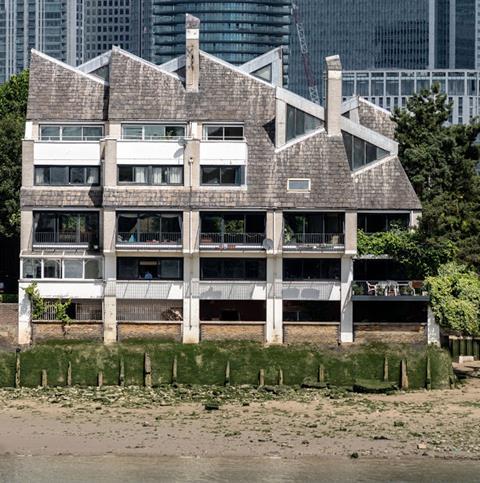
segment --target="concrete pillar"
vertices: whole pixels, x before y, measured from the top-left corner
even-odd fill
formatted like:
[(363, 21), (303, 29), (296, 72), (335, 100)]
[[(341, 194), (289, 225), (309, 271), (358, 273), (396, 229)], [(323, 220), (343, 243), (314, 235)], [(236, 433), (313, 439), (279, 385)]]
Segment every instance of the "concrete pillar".
[[(117, 342), (117, 330), (116, 291), (116, 284), (115, 280), (109, 280), (106, 285), (106, 289), (103, 306), (103, 330), (104, 344), (109, 345)], [(109, 295), (113, 293), (113, 296)]]
[(273, 241), (273, 248), (267, 250), (267, 254), (273, 254), (282, 253), (283, 247), (283, 212), (279, 211), (268, 211), (266, 215), (266, 238)]
[(282, 146), (286, 143), (287, 117), (287, 105), (284, 101), (277, 99), (276, 102), (275, 128), (275, 146), (278, 148)]
[(31, 250), (32, 245), (33, 227), (33, 214), (32, 210), (26, 210), (22, 209), (20, 213), (21, 219), (20, 250), (20, 251), (27, 250)]
[(326, 129), (328, 136), (341, 136), (341, 116), (342, 94), (342, 67), (339, 55), (335, 55), (325, 58), (327, 75), (326, 96), (325, 115)]
[(198, 291), (198, 287), (200, 275), (199, 258), (198, 253), (193, 253), (184, 257), (184, 290), (185, 290), (183, 302), (183, 326), (182, 339), (184, 343), (198, 343), (200, 340), (200, 311)]
[(340, 337), (340, 341), (343, 343), (349, 343), (353, 342), (353, 304), (351, 298), (351, 287), (353, 280), (353, 260), (351, 256), (346, 255), (341, 258), (341, 314)]
[(34, 184), (34, 144), (35, 144), (33, 140), (24, 140), (22, 143), (22, 187), (32, 187)]
[(116, 139), (106, 139), (102, 141), (103, 153), (104, 166), (103, 173), (103, 185), (112, 187), (117, 185), (117, 143)]
[(22, 286), (21, 283), (18, 290), (18, 331), (17, 336), (19, 345), (29, 345), (32, 341), (32, 336), (31, 313), (32, 309), (30, 300)]
[(282, 281), (283, 277), (282, 270), (283, 268), (281, 255), (267, 256), (267, 290), (266, 313), (265, 340), (266, 344), (283, 344), (283, 311), (282, 288)]
[(194, 139), (188, 141), (185, 147), (184, 152), (184, 185), (187, 187), (198, 187), (200, 184), (200, 139)]
[(429, 304), (427, 312), (427, 343), (435, 345), (440, 347), (440, 326), (436, 321), (431, 307)]
[(357, 211), (347, 211), (345, 214), (345, 255), (355, 255), (357, 252)]
[(199, 77), (200, 73), (199, 68), (199, 45), (200, 23), (199, 19), (189, 14), (186, 14), (186, 92), (198, 92), (199, 86)]
[(105, 287), (103, 320), (104, 324), (104, 344), (111, 344), (117, 342), (117, 322), (116, 299), (116, 254), (115, 250), (116, 234), (116, 220), (115, 211), (107, 208), (103, 213), (103, 228), (104, 270)]
[(115, 254), (116, 238), (116, 217), (115, 210), (111, 209), (103, 209), (103, 221), (102, 225), (103, 241), (103, 249), (105, 254)]

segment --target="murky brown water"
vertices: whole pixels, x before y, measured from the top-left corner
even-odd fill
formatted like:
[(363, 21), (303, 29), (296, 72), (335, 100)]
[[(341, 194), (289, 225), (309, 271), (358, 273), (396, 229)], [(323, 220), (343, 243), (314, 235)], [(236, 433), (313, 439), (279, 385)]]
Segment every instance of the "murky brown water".
[(419, 459), (413, 461), (362, 459), (357, 460), (312, 458), (289, 460), (277, 458), (194, 458), (116, 457), (112, 456), (100, 457), (34, 457), (2, 456), (0, 460), (0, 481), (10, 483), (25, 482), (109, 482), (261, 482), (400, 482), (480, 482), (480, 462), (434, 460), (429, 458)]

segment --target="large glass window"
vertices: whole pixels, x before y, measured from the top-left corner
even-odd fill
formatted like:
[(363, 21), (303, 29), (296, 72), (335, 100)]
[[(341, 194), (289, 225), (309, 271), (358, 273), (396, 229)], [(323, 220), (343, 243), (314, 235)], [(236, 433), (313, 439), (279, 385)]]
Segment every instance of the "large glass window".
[(119, 214), (117, 220), (118, 233), (117, 234), (117, 242), (124, 243), (169, 243), (180, 244), (182, 237), (181, 233), (182, 221), (182, 217), (181, 213), (149, 213), (125, 212)]
[(126, 124), (122, 126), (122, 135), (124, 140), (177, 140), (185, 136), (185, 125), (165, 124)]
[(201, 280), (235, 280), (258, 281), (266, 281), (266, 259), (248, 259), (226, 258), (202, 258), (200, 261), (200, 274)]
[(265, 214), (261, 213), (201, 213), (201, 243), (244, 243), (261, 244), (265, 237)]
[(117, 259), (117, 278), (120, 280), (183, 280), (183, 259), (179, 258), (124, 258), (122, 257)]
[(44, 211), (44, 212), (34, 212), (34, 243), (46, 244), (53, 243), (69, 244), (72, 243), (87, 243), (98, 244), (99, 222), (99, 217), (98, 212), (56, 212)]
[(319, 128), (321, 125), (320, 119), (314, 117), (292, 106), (287, 105), (287, 131), (286, 140), (288, 141), (302, 135), (312, 131)]
[(283, 259), (283, 280), (288, 281), (317, 280), (340, 280), (340, 271), (341, 263), (340, 259)]
[(79, 185), (85, 185), (90, 186), (99, 185), (99, 167), (97, 166), (90, 167), (78, 166), (35, 166), (35, 185), (46, 186)]
[(388, 156), (389, 152), (370, 143), (343, 131), (342, 133), (347, 156), (351, 169), (357, 169), (370, 163), (384, 158)]
[(118, 168), (118, 182), (128, 184), (164, 185), (183, 185), (183, 166), (146, 166), (120, 165)]
[(204, 140), (244, 140), (244, 130), (243, 125), (205, 125), (203, 129), (204, 129)]
[(358, 228), (362, 230), (366, 233), (370, 233), (385, 232), (390, 230), (395, 227), (404, 229), (408, 228), (410, 221), (410, 217), (409, 213), (358, 213)]
[(40, 141), (99, 141), (103, 136), (103, 126), (93, 126), (71, 125), (42, 125), (40, 128)]
[(101, 260), (92, 258), (86, 259), (66, 259), (34, 258), (23, 259), (23, 266), (22, 277), (26, 279), (58, 278), (69, 279), (102, 279), (102, 269)]
[(201, 183), (204, 185), (241, 185), (243, 181), (243, 166), (201, 166)]

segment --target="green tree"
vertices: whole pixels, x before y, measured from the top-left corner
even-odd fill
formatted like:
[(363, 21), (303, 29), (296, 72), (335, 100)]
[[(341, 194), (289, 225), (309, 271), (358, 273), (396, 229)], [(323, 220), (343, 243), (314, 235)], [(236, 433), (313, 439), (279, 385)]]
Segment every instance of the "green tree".
[(480, 183), (476, 168), (480, 154), (479, 145), (475, 142), (480, 132), (480, 124), (477, 119), (469, 125), (451, 125), (447, 124), (452, 108), (445, 94), (440, 94), (438, 85), (434, 85), (430, 90), (425, 90), (411, 97), (405, 108), (396, 110), (392, 119), (397, 123), (396, 138), (399, 143), (399, 157), (423, 205), (423, 214), (421, 220), (419, 233), (424, 242), (432, 246), (443, 246), (449, 241), (456, 246), (459, 259), (480, 266)]
[(427, 286), (429, 290), (431, 301), (431, 306), (437, 322), (444, 328), (461, 334), (476, 335), (480, 333), (480, 279), (477, 273), (463, 265), (455, 263), (449, 263), (439, 268), (438, 275), (426, 279)]
[(22, 139), (24, 134), (28, 92), (28, 70), (12, 77), (8, 82), (0, 86), (0, 236), (10, 237), (18, 235), (19, 229), (19, 197), (21, 182), (21, 161)]

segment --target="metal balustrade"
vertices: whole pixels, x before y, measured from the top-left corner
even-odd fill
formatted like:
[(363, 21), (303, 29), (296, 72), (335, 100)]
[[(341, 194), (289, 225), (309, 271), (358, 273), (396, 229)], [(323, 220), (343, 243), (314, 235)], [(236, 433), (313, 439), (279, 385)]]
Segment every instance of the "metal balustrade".
[(288, 247), (303, 246), (316, 247), (326, 249), (330, 249), (343, 248), (345, 236), (343, 233), (284, 233), (284, 246)]
[(161, 244), (182, 245), (182, 234), (179, 232), (118, 232), (117, 240), (117, 244)]
[(41, 244), (74, 244), (79, 243), (86, 244), (93, 243), (98, 244), (98, 238), (96, 233), (88, 232), (74, 232), (76, 233), (68, 232), (40, 232), (36, 231), (34, 234), (34, 243)]
[(428, 293), (423, 281), (419, 280), (404, 280), (400, 281), (396, 280), (374, 280), (355, 280), (352, 285), (352, 296), (389, 297), (403, 297), (407, 296), (414, 297), (428, 297)]
[(136, 280), (123, 281), (119, 280), (115, 284), (115, 290), (111, 289), (107, 282), (107, 289), (106, 294), (113, 295), (120, 299), (182, 299), (184, 296), (184, 283), (181, 281), (176, 282), (170, 281), (158, 281), (152, 280), (148, 281)]
[(267, 296), (267, 286), (266, 282), (233, 281), (201, 281), (193, 287), (193, 296), (197, 295), (200, 299), (209, 300), (265, 300)]
[(285, 300), (296, 300), (331, 301), (340, 301), (340, 287), (341, 285), (339, 281), (284, 281), (281, 285), (281, 297)]
[(265, 237), (265, 233), (207, 233), (200, 233), (200, 244), (203, 245), (252, 245), (261, 247)]

